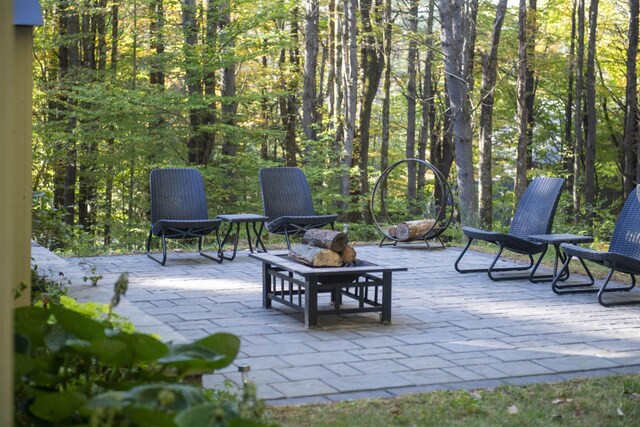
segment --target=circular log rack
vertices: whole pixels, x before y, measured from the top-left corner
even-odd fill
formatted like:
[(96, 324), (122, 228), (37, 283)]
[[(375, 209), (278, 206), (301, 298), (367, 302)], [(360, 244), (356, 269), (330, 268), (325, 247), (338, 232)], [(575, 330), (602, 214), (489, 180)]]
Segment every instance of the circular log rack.
[[(444, 176), (435, 166), (424, 160), (412, 158), (396, 161), (384, 170), (376, 182), (371, 196), (370, 209), (371, 216), (376, 226), (383, 236), (379, 246), (395, 245), (399, 242), (404, 243), (419, 241), (423, 241), (430, 247), (429, 240), (437, 239), (443, 249), (445, 245), (441, 237), (453, 218), (454, 210), (453, 195), (449, 184)], [(427, 219), (435, 220), (427, 229), (420, 234), (407, 239), (399, 239), (389, 231), (391, 227), (404, 221)], [(409, 182), (416, 188), (416, 199), (411, 206), (407, 200), (407, 190)], [(409, 173), (410, 165), (414, 167), (416, 172), (413, 182), (409, 181)], [(391, 191), (395, 194), (401, 193), (404, 197), (391, 199)]]

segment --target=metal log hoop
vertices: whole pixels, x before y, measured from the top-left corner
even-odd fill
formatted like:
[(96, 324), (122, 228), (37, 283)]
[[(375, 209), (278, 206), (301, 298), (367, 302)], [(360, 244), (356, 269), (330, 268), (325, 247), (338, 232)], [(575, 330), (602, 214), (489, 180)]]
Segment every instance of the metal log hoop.
[[(424, 160), (412, 158), (408, 158), (397, 161), (385, 169), (376, 182), (371, 197), (370, 206), (370, 213), (375, 225), (384, 237), (380, 244), (382, 247), (387, 239), (394, 245), (398, 242), (404, 242), (420, 240), (426, 241), (437, 238), (444, 245), (440, 236), (447, 228), (452, 220), (454, 212), (454, 207), (452, 191), (450, 186), (443, 174), (434, 166), (430, 163)], [(384, 190), (387, 186), (387, 181), (392, 171), (402, 165), (407, 165), (414, 162), (416, 166), (423, 165), (427, 170), (432, 171), (435, 181), (434, 195), (437, 187), (441, 196), (441, 202), (434, 217), (435, 221), (429, 228), (420, 235), (409, 240), (401, 240), (389, 234), (388, 227), (384, 227), (384, 223), (393, 224), (388, 211), (388, 206)], [(379, 212), (376, 212), (376, 206), (380, 205)]]

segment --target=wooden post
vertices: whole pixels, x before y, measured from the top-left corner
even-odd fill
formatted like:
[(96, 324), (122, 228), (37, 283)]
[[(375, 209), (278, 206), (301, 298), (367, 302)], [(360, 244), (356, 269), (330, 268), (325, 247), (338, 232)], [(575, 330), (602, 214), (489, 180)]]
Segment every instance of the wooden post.
[[(12, 19), (12, 1), (0, 1), (0, 58), (4, 58), (3, 64), (0, 68), (0, 198), (2, 202), (0, 206), (0, 226), (4, 231), (5, 235), (11, 236), (15, 228), (11, 223), (13, 217), (12, 204), (14, 196), (8, 169), (16, 158), (13, 145), (14, 117), (15, 112), (12, 106), (14, 76), (18, 72), (12, 67), (14, 55), (14, 29)], [(14, 270), (9, 257), (12, 251), (7, 241), (0, 253), (0, 273), (2, 278), (0, 282), (0, 348), (2, 348), (2, 357), (0, 357), (0, 425), (7, 426), (13, 425), (13, 309), (12, 284), (18, 277)]]
[[(2, 0), (0, 4), (0, 56), (3, 60), (0, 70), (0, 201), (0, 226), (3, 231), (3, 248), (0, 253), (0, 346), (2, 353), (0, 360), (0, 425), (13, 426), (13, 305), (28, 305), (30, 301), (30, 292), (31, 182), (32, 97), (33, 25), (42, 25), (42, 17), (38, 0)], [(26, 287), (18, 299), (14, 299), (14, 292), (21, 284)]]

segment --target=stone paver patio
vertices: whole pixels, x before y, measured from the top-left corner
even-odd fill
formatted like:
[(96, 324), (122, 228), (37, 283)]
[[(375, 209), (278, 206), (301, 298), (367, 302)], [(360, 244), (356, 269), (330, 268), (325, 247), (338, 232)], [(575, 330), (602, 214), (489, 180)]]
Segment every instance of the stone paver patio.
[[(392, 325), (380, 325), (377, 313), (320, 317), (318, 328), (306, 329), (301, 315), (275, 302), (272, 309), (262, 309), (261, 263), (241, 252), (234, 261), (217, 264), (192, 253), (171, 254), (164, 268), (144, 255), (112, 256), (62, 259), (39, 247), (33, 247), (33, 258), (41, 271), (61, 271), (74, 282), (70, 294), (79, 300), (108, 301), (116, 278), (123, 272), (129, 272), (129, 292), (117, 311), (126, 316), (142, 331), (158, 333), (164, 340), (188, 341), (221, 331), (237, 334), (242, 340), (241, 352), (234, 366), (204, 377), (205, 387), (220, 386), (226, 378), (239, 383), (238, 365), (251, 365), (250, 378), (257, 385), (259, 397), (272, 404), (319, 402), (368, 397), (390, 397), (402, 394), (440, 389), (489, 387), (506, 383), (517, 384), (640, 371), (640, 306), (605, 308), (597, 304), (595, 295), (554, 295), (548, 283), (533, 284), (526, 280), (492, 282), (483, 274), (457, 274), (452, 266), (460, 249), (431, 250), (369, 246), (358, 246), (358, 256), (371, 261), (407, 267), (407, 272), (393, 273)], [(483, 267), (491, 259), (485, 254), (469, 253), (469, 260)], [(104, 275), (97, 288), (85, 283), (81, 277), (94, 274)]]

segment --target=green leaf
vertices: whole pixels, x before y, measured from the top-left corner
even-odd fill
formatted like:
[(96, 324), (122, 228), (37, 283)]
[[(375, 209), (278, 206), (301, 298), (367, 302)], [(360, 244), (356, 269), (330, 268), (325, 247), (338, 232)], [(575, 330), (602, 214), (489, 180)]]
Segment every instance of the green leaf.
[(234, 361), (240, 349), (240, 339), (235, 335), (227, 333), (217, 333), (196, 341), (192, 344), (212, 350), (225, 356), (226, 360), (225, 359), (226, 364), (218, 367), (219, 368), (226, 366)]
[(137, 363), (154, 361), (168, 354), (169, 350), (168, 346), (150, 335), (139, 333), (127, 333), (121, 332), (112, 337), (127, 344), (128, 349), (131, 353), (131, 359), (130, 363)]
[(129, 406), (161, 411), (180, 411), (190, 407), (204, 402), (204, 397), (202, 389), (187, 385), (181, 384), (149, 384), (135, 387), (124, 394)]
[(173, 419), (173, 414), (164, 413), (145, 408), (133, 407), (129, 407), (125, 409), (125, 413), (132, 422), (132, 425), (141, 426), (166, 427), (175, 427), (176, 425)]
[(31, 306), (29, 307), (22, 307), (15, 309), (15, 333), (26, 336), (31, 344), (31, 350), (44, 345), (44, 338), (48, 333), (51, 326), (48, 322), (50, 315), (50, 310), (42, 307)]
[(131, 364), (133, 357), (131, 349), (125, 342), (116, 339), (108, 338), (101, 338), (93, 341), (87, 350), (98, 359), (99, 363), (104, 366), (108, 366), (119, 367)]
[(91, 341), (105, 337), (105, 326), (99, 322), (71, 310), (62, 307), (58, 305), (51, 305), (51, 311), (57, 320), (59, 324), (65, 328), (69, 332), (81, 339)]
[(207, 427), (219, 425), (225, 425), (229, 420), (240, 417), (237, 411), (236, 411), (228, 405), (223, 405), (212, 403), (206, 403), (208, 404), (199, 405), (181, 412), (176, 416), (174, 420), (178, 427)]
[(58, 393), (47, 393), (39, 395), (29, 407), (29, 410), (36, 416), (44, 420), (56, 423), (61, 421), (75, 414), (83, 405), (87, 399), (85, 395), (76, 391), (66, 391)]
[(238, 353), (240, 346), (240, 341), (238, 337), (232, 334), (224, 333), (218, 333), (202, 339), (190, 344), (183, 344), (170, 347), (170, 355), (159, 359), (158, 362), (175, 368), (181, 376), (194, 375), (205, 373), (228, 366), (234, 360)]

